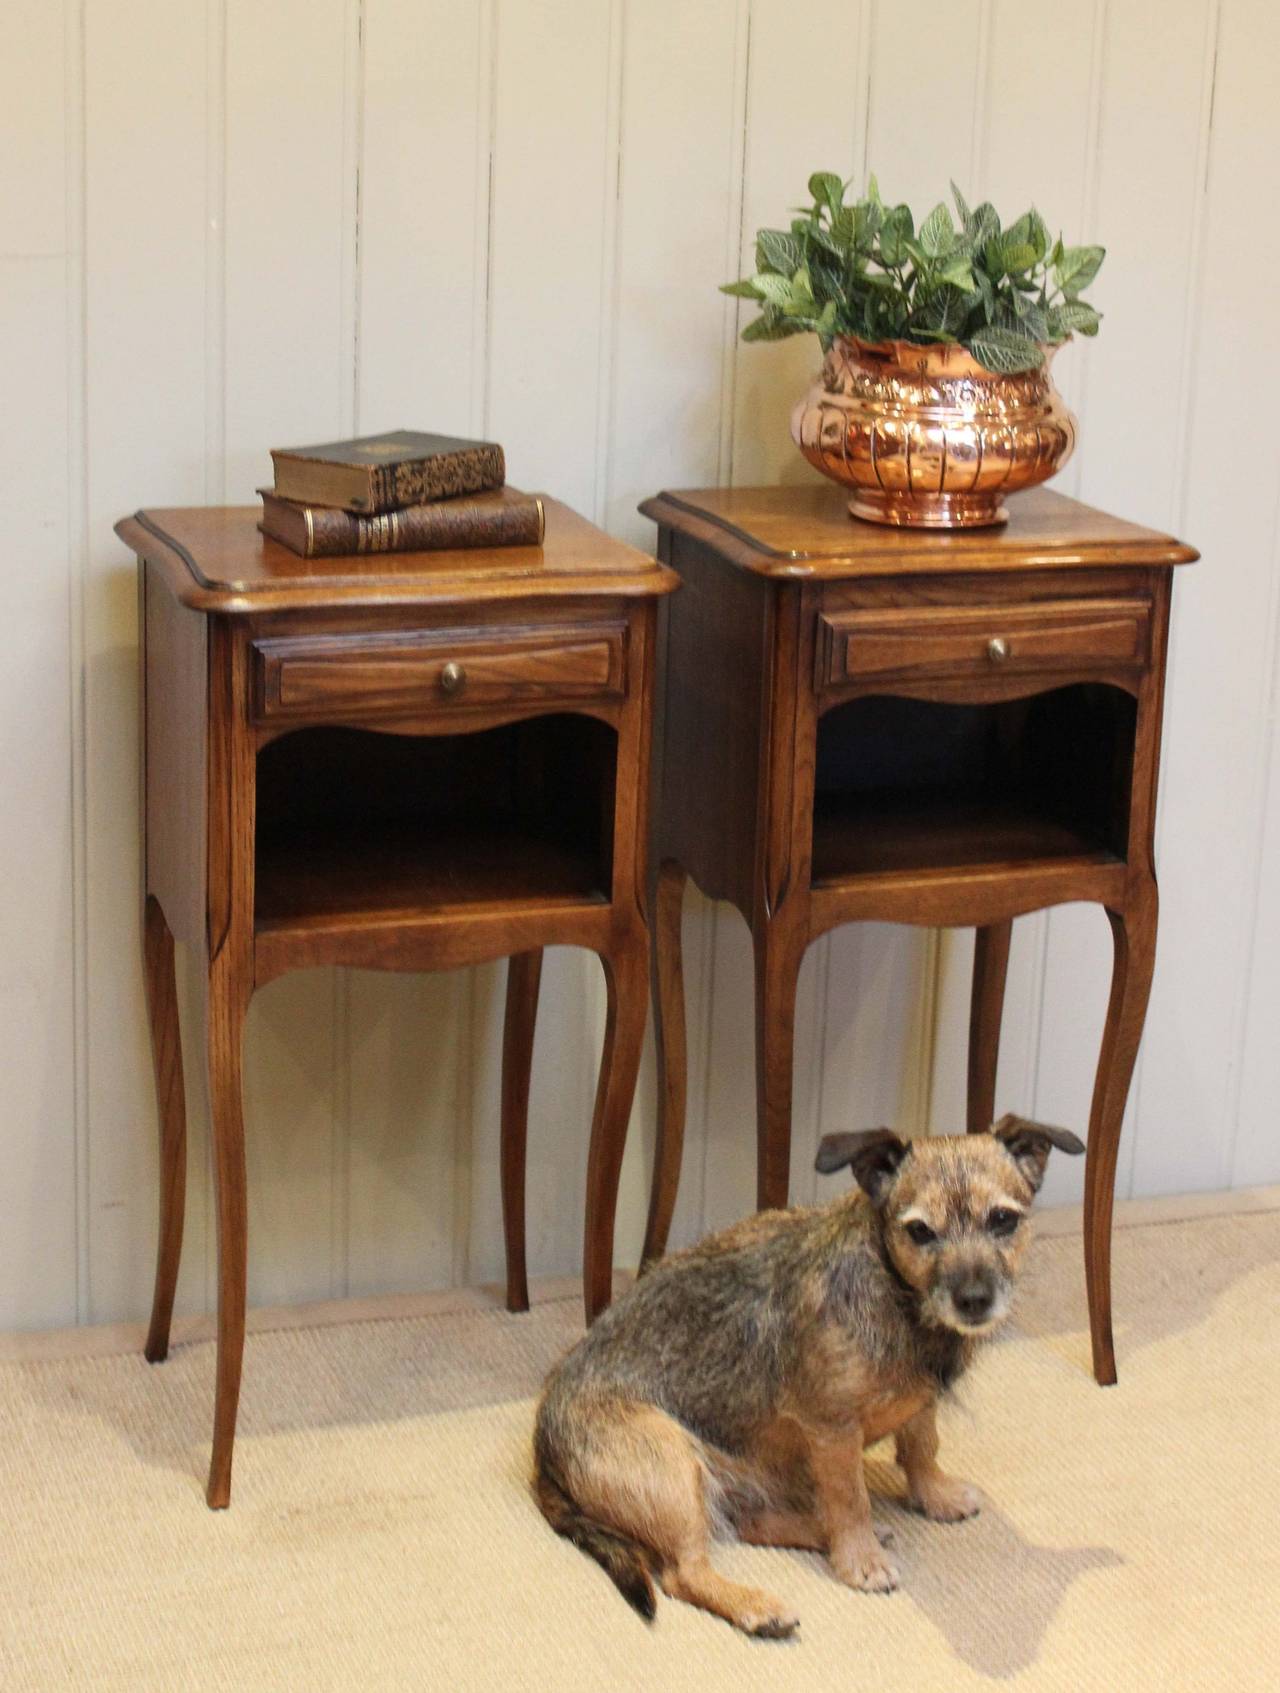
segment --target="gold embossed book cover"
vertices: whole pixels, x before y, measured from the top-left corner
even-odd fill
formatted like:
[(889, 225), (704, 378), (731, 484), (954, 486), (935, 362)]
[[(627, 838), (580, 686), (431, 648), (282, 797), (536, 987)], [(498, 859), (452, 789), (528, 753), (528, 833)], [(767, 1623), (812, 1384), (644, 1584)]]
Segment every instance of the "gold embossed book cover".
[(338, 508), (315, 507), (281, 499), (270, 489), (260, 489), (263, 505), (262, 532), (304, 557), (328, 557), (375, 553), (542, 545), (545, 524), (542, 498), (505, 486), (500, 489), (413, 505), (377, 515), (354, 514)]

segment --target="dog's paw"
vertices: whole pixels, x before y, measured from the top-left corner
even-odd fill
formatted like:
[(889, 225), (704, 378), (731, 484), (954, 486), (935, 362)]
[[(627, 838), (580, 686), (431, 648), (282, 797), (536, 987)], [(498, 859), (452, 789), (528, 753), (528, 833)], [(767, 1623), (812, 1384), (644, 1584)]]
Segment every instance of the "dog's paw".
[(981, 1507), (981, 1496), (976, 1488), (962, 1481), (943, 1475), (938, 1475), (914, 1489), (909, 1500), (911, 1507), (934, 1522), (955, 1523), (976, 1515)]
[(739, 1628), (753, 1637), (768, 1639), (787, 1639), (798, 1629), (800, 1620), (797, 1614), (789, 1610), (776, 1598), (764, 1591), (756, 1591), (749, 1602), (739, 1611), (734, 1620)]
[(860, 1591), (889, 1594), (900, 1586), (900, 1572), (896, 1563), (886, 1555), (878, 1543), (873, 1541), (868, 1544), (861, 1543), (832, 1556), (832, 1566), (837, 1578), (847, 1585)]

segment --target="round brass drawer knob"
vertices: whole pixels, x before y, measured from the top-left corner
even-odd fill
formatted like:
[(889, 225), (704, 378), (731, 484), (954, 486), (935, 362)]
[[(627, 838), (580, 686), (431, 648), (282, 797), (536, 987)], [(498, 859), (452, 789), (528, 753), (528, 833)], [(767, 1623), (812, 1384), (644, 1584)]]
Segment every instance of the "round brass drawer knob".
[(449, 661), (442, 667), (439, 680), (442, 691), (450, 695), (455, 695), (461, 692), (465, 686), (466, 680), (466, 672), (464, 666), (455, 661)]
[(988, 641), (986, 650), (988, 659), (993, 663), (1002, 663), (1009, 657), (1010, 648), (1006, 639), (997, 636), (992, 638)]

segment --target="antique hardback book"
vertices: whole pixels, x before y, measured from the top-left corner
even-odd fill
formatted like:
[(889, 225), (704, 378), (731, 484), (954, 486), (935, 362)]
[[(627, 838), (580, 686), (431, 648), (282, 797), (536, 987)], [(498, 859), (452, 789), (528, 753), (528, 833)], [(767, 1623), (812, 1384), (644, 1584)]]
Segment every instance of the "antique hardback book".
[(542, 545), (545, 523), (542, 499), (507, 487), (485, 493), (421, 503), (377, 515), (360, 515), (329, 507), (316, 507), (282, 499), (270, 489), (260, 490), (263, 502), (262, 532), (304, 557), (318, 557), (456, 548), (470, 549), (515, 545)]
[(272, 449), (276, 496), (308, 505), (332, 507), (365, 514), (380, 513), (436, 499), (499, 488), (505, 480), (505, 458), (500, 444), (401, 430), (386, 434), (292, 449)]

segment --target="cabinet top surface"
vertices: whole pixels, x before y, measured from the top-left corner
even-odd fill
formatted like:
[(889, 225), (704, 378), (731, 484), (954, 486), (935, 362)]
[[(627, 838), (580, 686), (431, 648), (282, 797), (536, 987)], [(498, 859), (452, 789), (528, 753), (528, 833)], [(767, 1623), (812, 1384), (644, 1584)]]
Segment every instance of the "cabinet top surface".
[(853, 577), (1040, 568), (1069, 568), (1117, 564), (1169, 566), (1196, 560), (1196, 550), (1164, 534), (1109, 515), (1043, 487), (1008, 497), (1009, 522), (999, 527), (955, 531), (897, 528), (854, 519), (847, 511), (850, 491), (827, 481), (786, 486), (689, 490), (663, 493), (642, 503), (640, 510), (663, 526), (703, 541), (743, 568), (766, 577), (835, 580)]
[(258, 507), (197, 507), (142, 511), (117, 523), (115, 530), (134, 552), (158, 564), (179, 601), (202, 611), (240, 613), (331, 608), (504, 601), (557, 596), (647, 596), (663, 594), (678, 585), (678, 578), (640, 550), (611, 538), (559, 502), (545, 498), (546, 530), (544, 545), (303, 558), (260, 533)]

